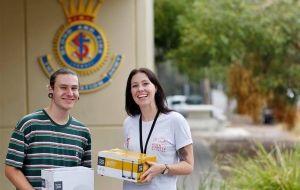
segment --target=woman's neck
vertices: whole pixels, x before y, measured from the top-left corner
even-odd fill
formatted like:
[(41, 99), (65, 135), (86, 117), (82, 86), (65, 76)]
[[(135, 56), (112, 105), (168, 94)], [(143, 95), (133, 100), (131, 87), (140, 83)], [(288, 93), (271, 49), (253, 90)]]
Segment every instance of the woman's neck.
[(145, 121), (150, 121), (154, 120), (156, 114), (158, 110), (156, 107), (155, 105), (155, 107), (151, 107), (143, 108), (141, 110), (142, 120)]

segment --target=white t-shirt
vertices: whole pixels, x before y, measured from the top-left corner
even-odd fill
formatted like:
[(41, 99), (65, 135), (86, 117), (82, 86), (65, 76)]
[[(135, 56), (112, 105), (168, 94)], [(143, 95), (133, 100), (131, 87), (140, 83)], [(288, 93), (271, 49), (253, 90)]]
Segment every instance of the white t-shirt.
[[(182, 115), (173, 111), (166, 114), (160, 113), (155, 125), (151, 136), (148, 143), (147, 150), (146, 154), (155, 155), (158, 163), (173, 164), (179, 162), (179, 158), (177, 152), (181, 148), (192, 143), (192, 139), (189, 125), (185, 119)], [(176, 176), (162, 175), (160, 174), (152, 179), (150, 183), (146, 184), (136, 184), (132, 182), (124, 181), (123, 184), (123, 189), (126, 190), (177, 190), (176, 184), (177, 178)], [(124, 147), (131, 151), (140, 152), (139, 129), (139, 121), (140, 115), (133, 117), (128, 117), (124, 122)], [(143, 149), (145, 149), (145, 144), (153, 121), (149, 121), (145, 122), (142, 122)]]

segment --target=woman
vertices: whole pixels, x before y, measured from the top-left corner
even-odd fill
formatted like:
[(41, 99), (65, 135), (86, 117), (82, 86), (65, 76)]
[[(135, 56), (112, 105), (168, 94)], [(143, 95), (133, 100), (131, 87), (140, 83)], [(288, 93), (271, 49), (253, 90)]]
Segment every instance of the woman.
[(150, 167), (141, 177), (143, 184), (136, 184), (128, 181), (124, 181), (123, 186), (123, 190), (176, 190), (177, 175), (189, 175), (193, 170), (193, 163), (194, 165), (192, 140), (189, 125), (182, 115), (169, 109), (166, 105), (166, 98), (163, 90), (156, 76), (151, 70), (144, 68), (132, 70), (127, 80), (126, 91), (126, 103), (125, 107), (126, 111), (129, 116), (124, 122), (124, 132), (125, 148), (131, 151), (140, 152), (156, 156), (157, 163), (148, 162)]

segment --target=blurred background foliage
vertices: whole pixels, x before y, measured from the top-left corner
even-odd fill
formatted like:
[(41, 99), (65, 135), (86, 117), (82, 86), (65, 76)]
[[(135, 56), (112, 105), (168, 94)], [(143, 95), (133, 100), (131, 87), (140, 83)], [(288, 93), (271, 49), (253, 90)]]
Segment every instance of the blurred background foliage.
[(271, 108), (277, 121), (286, 123), (288, 128), (293, 127), (297, 113), (296, 105), (300, 84), (300, 1), (296, 0), (221, 0), (217, 1), (207, 0), (155, 0), (155, 53), (156, 65), (159, 69), (161, 64), (170, 64), (174, 67), (191, 83), (195, 83), (205, 79), (222, 83), (226, 88), (228, 96), (237, 99), (237, 113), (251, 115), (254, 122), (259, 122), (261, 113), (264, 107)]

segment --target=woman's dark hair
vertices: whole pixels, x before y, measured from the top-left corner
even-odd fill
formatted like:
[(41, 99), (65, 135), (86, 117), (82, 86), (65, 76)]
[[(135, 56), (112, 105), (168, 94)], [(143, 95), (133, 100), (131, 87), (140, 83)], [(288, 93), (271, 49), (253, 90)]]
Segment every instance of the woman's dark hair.
[(127, 80), (125, 99), (126, 97), (125, 104), (125, 109), (127, 113), (129, 116), (133, 116), (137, 115), (141, 113), (141, 111), (139, 107), (135, 102), (132, 96), (131, 91), (131, 81), (134, 75), (138, 73), (144, 73), (155, 86), (157, 90), (155, 94), (155, 100), (158, 111), (162, 113), (167, 113), (171, 111), (167, 106), (166, 101), (166, 97), (162, 87), (161, 86), (156, 76), (150, 69), (144, 68), (141, 68), (137, 69), (133, 69), (130, 73)]
[(73, 75), (78, 77), (76, 73), (69, 69), (65, 68), (61, 68), (57, 70), (50, 76), (49, 86), (50, 85), (53, 90), (54, 88), (54, 84), (55, 86), (56, 79), (58, 75), (62, 75), (66, 74)]

